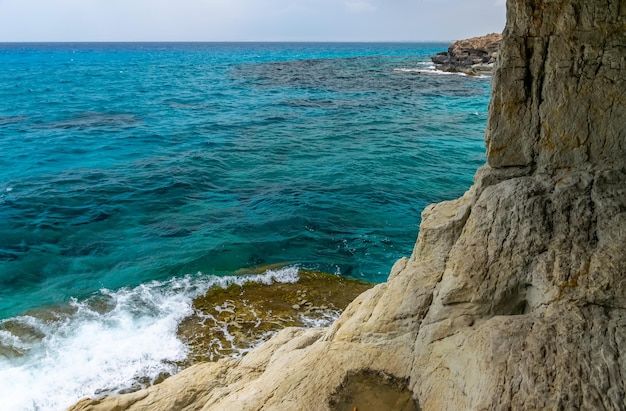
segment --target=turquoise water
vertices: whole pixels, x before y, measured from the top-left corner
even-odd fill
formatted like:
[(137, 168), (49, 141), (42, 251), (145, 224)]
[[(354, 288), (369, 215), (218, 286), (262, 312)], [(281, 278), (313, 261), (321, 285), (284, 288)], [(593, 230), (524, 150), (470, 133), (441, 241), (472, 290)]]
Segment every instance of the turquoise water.
[[(240, 43), (188, 44), (78, 44), (0, 44), (0, 304), (0, 318), (28, 323), (26, 311), (67, 304), (78, 306), (95, 297), (157, 288), (159, 295), (172, 295), (171, 283), (231, 277), (238, 268), (275, 263), (322, 270), (377, 282), (384, 281), (394, 260), (410, 254), (417, 235), (421, 210), (430, 203), (458, 197), (471, 185), (473, 173), (484, 161), (484, 134), (491, 79), (438, 73), (430, 65), (429, 56), (447, 48), (447, 44)], [(21, 337), (0, 329), (0, 346), (19, 346)], [(15, 366), (15, 360), (8, 357), (4, 370)], [(56, 332), (46, 329), (40, 333), (50, 337)]]
[(296, 263), (374, 281), (383, 281), (396, 258), (409, 254), (417, 234), (421, 209), (430, 203), (459, 196), (469, 187), (474, 170), (483, 162), (483, 139), (490, 80), (457, 76), (425, 75), (395, 70), (415, 68), (446, 44), (50, 44), (42, 45), (6, 45), (0, 48), (0, 154), (0, 319), (34, 307), (85, 296), (103, 287), (115, 288), (197, 272), (223, 274), (247, 266), (280, 262)]

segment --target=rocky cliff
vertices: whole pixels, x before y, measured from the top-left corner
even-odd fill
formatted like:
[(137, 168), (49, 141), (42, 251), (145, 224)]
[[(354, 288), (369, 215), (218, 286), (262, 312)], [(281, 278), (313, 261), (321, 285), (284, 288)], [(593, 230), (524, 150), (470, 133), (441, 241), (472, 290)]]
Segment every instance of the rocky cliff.
[[(476, 174), (474, 186), (460, 199), (426, 207), (419, 237), (412, 256), (396, 263), (387, 282), (361, 294), (329, 329), (286, 329), (243, 359), (196, 365), (150, 389), (117, 397), (79, 402), (73, 410), (283, 410), (396, 409), (400, 410), (565, 409), (626, 409), (626, 0), (509, 0), (504, 38), (494, 76), (492, 101), (486, 134), (488, 161)], [(374, 391), (385, 395), (386, 407), (367, 394)]]
[(484, 36), (461, 40), (452, 43), (446, 52), (441, 52), (431, 58), (437, 68), (444, 71), (461, 72), (472, 75), (487, 73), (491, 73), (497, 58), (498, 50), (502, 39), (502, 35), (497, 33), (494, 33)]

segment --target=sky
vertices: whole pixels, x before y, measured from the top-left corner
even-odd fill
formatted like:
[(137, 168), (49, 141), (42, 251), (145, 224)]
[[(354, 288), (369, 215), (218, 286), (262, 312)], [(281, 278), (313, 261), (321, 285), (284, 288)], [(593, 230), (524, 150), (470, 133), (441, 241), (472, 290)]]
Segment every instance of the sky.
[(505, 0), (0, 0), (0, 42), (41, 41), (423, 41), (436, 40), (449, 41), (502, 31), (505, 23)]

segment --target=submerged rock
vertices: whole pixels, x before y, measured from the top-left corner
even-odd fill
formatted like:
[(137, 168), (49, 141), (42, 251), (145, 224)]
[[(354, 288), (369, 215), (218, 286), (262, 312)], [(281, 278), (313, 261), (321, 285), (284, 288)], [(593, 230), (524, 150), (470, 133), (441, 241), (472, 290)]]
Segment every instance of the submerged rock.
[(444, 71), (465, 73), (470, 75), (487, 74), (491, 73), (497, 58), (499, 46), (502, 40), (502, 35), (497, 33), (494, 33), (483, 36), (453, 42), (446, 52), (441, 52), (431, 58), (437, 69)]
[(72, 410), (201, 410), (334, 410), (337, 403), (357, 407), (354, 394), (363, 391), (363, 384), (379, 390), (380, 379), (359, 378), (355, 389), (350, 376), (383, 375), (407, 388), (417, 409), (427, 410), (540, 409), (626, 409), (626, 164), (626, 0), (509, 0), (504, 38), (496, 67), (486, 136), (488, 163), (477, 172), (474, 185), (462, 198), (426, 207), (413, 255), (395, 263), (388, 281), (363, 293), (352, 302), (334, 324), (326, 329), (287, 328), (243, 358), (196, 365), (162, 383), (136, 393), (103, 399), (81, 401)]
[[(321, 326), (331, 324), (354, 298), (366, 290), (374, 286), (374, 284), (321, 272), (306, 270), (298, 270), (298, 282), (265, 284), (256, 282), (249, 282), (242, 285), (234, 284), (226, 288), (215, 286), (193, 302), (194, 314), (186, 318), (180, 325), (178, 331), (179, 337), (191, 348), (187, 360), (180, 365), (186, 366), (203, 361), (215, 361), (227, 357), (240, 357), (285, 327)], [(303, 301), (304, 296), (310, 301)]]

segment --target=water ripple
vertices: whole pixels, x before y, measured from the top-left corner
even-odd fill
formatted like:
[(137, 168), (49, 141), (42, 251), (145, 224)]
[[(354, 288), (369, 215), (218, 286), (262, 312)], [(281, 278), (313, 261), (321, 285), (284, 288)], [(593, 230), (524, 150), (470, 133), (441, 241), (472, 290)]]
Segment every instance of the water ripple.
[(31, 308), (88, 296), (102, 287), (113, 289), (199, 272), (226, 275), (244, 266), (290, 261), (309, 267), (377, 281), (384, 281), (394, 260), (411, 252), (417, 233), (422, 208), (431, 202), (457, 197), (471, 184), (474, 170), (485, 160), (483, 138), (489, 93), (489, 79), (427, 74), (428, 57), (447, 45), (405, 44), (142, 44), (4, 45), (0, 54), (0, 153), (0, 318), (11, 317)]

